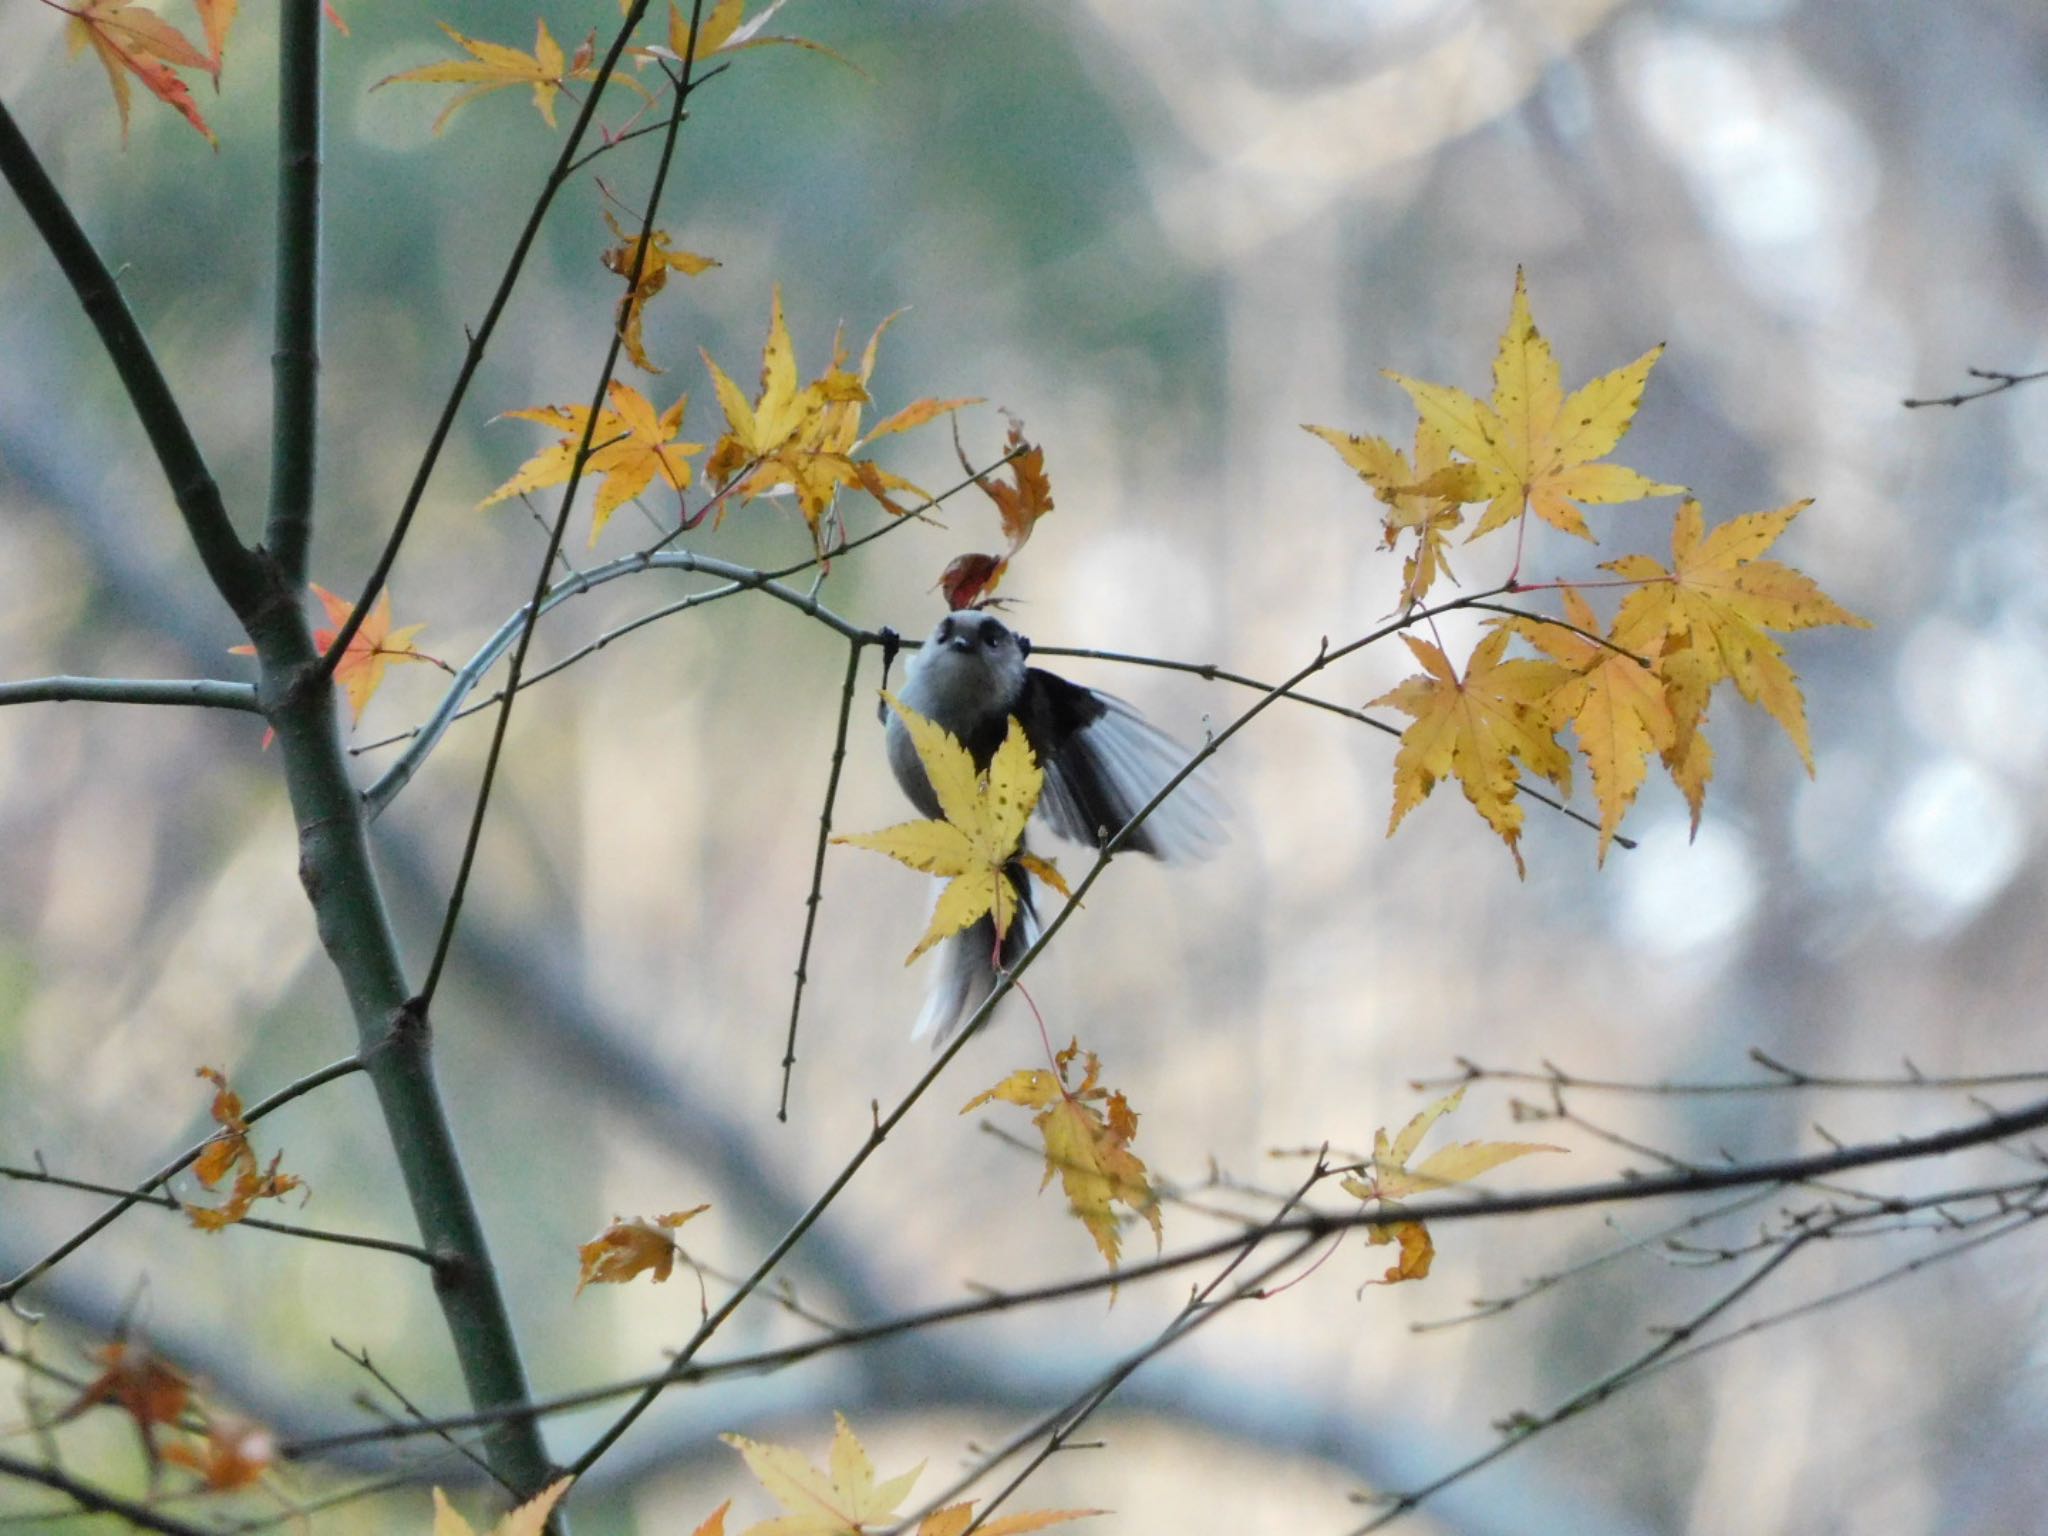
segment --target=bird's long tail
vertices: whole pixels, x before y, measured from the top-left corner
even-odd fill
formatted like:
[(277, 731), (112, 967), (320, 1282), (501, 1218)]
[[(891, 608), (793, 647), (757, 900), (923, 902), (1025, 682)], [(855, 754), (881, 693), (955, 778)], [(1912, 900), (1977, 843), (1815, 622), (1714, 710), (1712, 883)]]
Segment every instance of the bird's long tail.
[(1011, 968), (1038, 936), (1039, 926), (1033, 906), (1028, 872), (1014, 860), (1003, 871), (1017, 897), (1017, 910), (998, 951), (993, 916), (987, 915), (941, 943), (927, 997), (912, 1038), (932, 1037), (934, 1050), (943, 1047), (966, 1019), (978, 1009), (996, 987), (999, 971)]

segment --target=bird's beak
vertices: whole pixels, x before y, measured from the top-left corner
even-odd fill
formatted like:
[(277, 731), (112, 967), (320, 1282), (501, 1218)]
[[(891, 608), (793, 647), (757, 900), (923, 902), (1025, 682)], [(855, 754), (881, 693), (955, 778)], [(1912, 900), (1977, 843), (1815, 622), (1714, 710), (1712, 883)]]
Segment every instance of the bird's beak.
[(957, 651), (968, 652), (974, 650), (972, 638), (964, 634), (954, 634), (946, 642), (949, 647)]

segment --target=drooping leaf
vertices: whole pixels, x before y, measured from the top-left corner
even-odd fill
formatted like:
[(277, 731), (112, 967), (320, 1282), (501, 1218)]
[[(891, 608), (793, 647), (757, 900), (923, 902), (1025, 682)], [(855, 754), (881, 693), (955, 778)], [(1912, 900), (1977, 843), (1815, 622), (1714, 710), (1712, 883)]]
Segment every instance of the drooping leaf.
[[(1144, 1163), (1130, 1150), (1140, 1119), (1123, 1094), (1099, 1085), (1100, 1065), (1094, 1052), (1082, 1053), (1075, 1041), (1055, 1056), (1057, 1074), (1039, 1068), (1019, 1071), (967, 1102), (962, 1114), (997, 1099), (1038, 1111), (1032, 1122), (1043, 1138), (1046, 1159), (1045, 1184), (1058, 1175), (1073, 1213), (1081, 1220), (1112, 1269), (1119, 1263), (1121, 1238), (1114, 1206), (1119, 1205), (1147, 1220), (1157, 1242), (1163, 1238), (1161, 1215)], [(1067, 1081), (1070, 1067), (1085, 1054), (1082, 1082), (1070, 1087)]]
[(1397, 1260), (1377, 1283), (1394, 1284), (1427, 1277), (1434, 1258), (1434, 1244), (1424, 1224), (1408, 1218), (1399, 1202), (1406, 1197), (1438, 1191), (1468, 1182), (1509, 1161), (1537, 1152), (1563, 1152), (1567, 1149), (1547, 1144), (1515, 1142), (1464, 1142), (1441, 1148), (1417, 1164), (1412, 1160), (1423, 1138), (1436, 1121), (1457, 1108), (1464, 1094), (1463, 1086), (1421, 1109), (1391, 1141), (1383, 1127), (1375, 1133), (1374, 1155), (1365, 1176), (1347, 1175), (1342, 1181), (1343, 1189), (1362, 1201), (1376, 1202), (1388, 1220), (1367, 1226), (1369, 1244), (1396, 1244)]
[(218, 139), (199, 111), (180, 69), (198, 69), (218, 79), (218, 55), (209, 57), (162, 17), (134, 0), (81, 0), (56, 6), (68, 14), (67, 43), (73, 57), (90, 46), (105, 69), (119, 112), (123, 145), (127, 143), (130, 109), (130, 77), (140, 81), (145, 89), (178, 112), (217, 149)]
[[(601, 255), (602, 265), (630, 283), (621, 299), (617, 321), (624, 347), (636, 366), (654, 375), (665, 371), (646, 357), (643, 339), (643, 315), (646, 304), (663, 289), (671, 271), (694, 277), (720, 265), (714, 258), (675, 248), (669, 231), (657, 228), (648, 233), (645, 256), (638, 256), (642, 240), (638, 232), (624, 230), (608, 209), (602, 213), (617, 242)], [(636, 260), (640, 263), (637, 286), (632, 284)]]
[(588, 1284), (621, 1284), (647, 1272), (655, 1284), (666, 1281), (681, 1250), (673, 1235), (676, 1229), (711, 1207), (707, 1203), (651, 1218), (616, 1218), (591, 1240), (579, 1247), (580, 1272), (576, 1295)]
[(209, 1207), (186, 1201), (182, 1206), (196, 1229), (216, 1233), (245, 1219), (257, 1200), (279, 1198), (288, 1193), (307, 1188), (299, 1176), (280, 1173), (282, 1153), (274, 1155), (266, 1168), (252, 1145), (240, 1097), (232, 1091), (225, 1076), (216, 1069), (201, 1066), (195, 1074), (216, 1085), (210, 1112), (221, 1129), (191, 1166), (195, 1176), (206, 1189), (215, 1190), (231, 1173), (235, 1177), (220, 1206)]
[(1383, 438), (1342, 433), (1337, 429), (1304, 424), (1304, 429), (1328, 442), (1383, 503), (1383, 548), (1395, 549), (1404, 535), (1414, 534), (1417, 547), (1406, 557), (1400, 607), (1403, 611), (1421, 602), (1440, 575), (1454, 581), (1448, 562), (1449, 538), (1463, 522), (1462, 503), (1479, 497), (1479, 475), (1474, 465), (1452, 463), (1447, 438), (1425, 418), (1418, 422), (1413, 461)]

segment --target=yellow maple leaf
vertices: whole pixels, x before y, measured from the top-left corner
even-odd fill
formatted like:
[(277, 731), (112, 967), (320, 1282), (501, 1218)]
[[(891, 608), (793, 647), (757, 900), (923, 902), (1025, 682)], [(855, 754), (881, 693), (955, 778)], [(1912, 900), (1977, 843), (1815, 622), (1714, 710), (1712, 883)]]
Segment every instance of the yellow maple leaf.
[[(1058, 1073), (1037, 1069), (1018, 1071), (963, 1105), (963, 1114), (996, 1099), (1039, 1111), (1032, 1120), (1045, 1142), (1046, 1170), (1041, 1188), (1058, 1174), (1073, 1212), (1083, 1223), (1112, 1269), (1120, 1257), (1120, 1235), (1113, 1207), (1118, 1203), (1147, 1220), (1158, 1243), (1163, 1237), (1161, 1214), (1144, 1164), (1130, 1149), (1140, 1120), (1122, 1093), (1099, 1086), (1100, 1064), (1094, 1052), (1082, 1053), (1075, 1041), (1055, 1056)], [(1069, 1088), (1065, 1078), (1077, 1057), (1086, 1055), (1082, 1083)]]
[[(572, 1479), (565, 1477), (552, 1484), (534, 1499), (510, 1511), (492, 1527), (487, 1536), (540, 1536), (553, 1509), (569, 1488)], [(437, 1486), (433, 1491), (435, 1518), (432, 1536), (477, 1536), (475, 1530), (448, 1502), (442, 1491)]]
[(1520, 762), (1569, 793), (1570, 757), (1558, 743), (1549, 716), (1549, 697), (1572, 676), (1568, 669), (1546, 660), (1502, 659), (1510, 632), (1498, 628), (1479, 641), (1461, 678), (1438, 646), (1408, 635), (1401, 636), (1424, 669), (1370, 703), (1399, 709), (1415, 718), (1403, 733), (1395, 762), (1395, 791), (1388, 836), (1444, 777), (1456, 776), (1470, 802), (1507, 845), (1521, 873), (1524, 869), (1518, 841), (1524, 815), (1516, 797)]
[[(607, 388), (610, 407), (600, 409), (591, 437), (593, 448), (585, 463), (586, 472), (604, 479), (594, 502), (589, 543), (594, 544), (615, 510), (644, 492), (657, 478), (680, 495), (692, 482), (691, 456), (703, 450), (702, 444), (677, 441), (689, 398), (683, 394), (658, 418), (650, 401), (630, 386), (614, 379)], [(538, 421), (562, 430), (557, 443), (528, 459), (512, 477), (478, 504), (479, 510), (531, 491), (568, 481), (589, 414), (588, 407), (553, 405), (505, 412), (508, 418)]]
[(650, 1219), (616, 1217), (590, 1241), (579, 1246), (580, 1272), (576, 1295), (588, 1284), (622, 1284), (643, 1273), (650, 1273), (653, 1283), (665, 1282), (682, 1250), (672, 1235), (676, 1229), (711, 1207), (707, 1204), (666, 1214)]
[(588, 45), (581, 49), (572, 63), (552, 36), (543, 20), (538, 20), (534, 50), (530, 55), (513, 47), (464, 36), (445, 23), (438, 23), (449, 38), (471, 56), (466, 59), (451, 59), (394, 74), (378, 81), (372, 90), (391, 83), (450, 83), (466, 85), (447, 105), (433, 123), (433, 134), (440, 134), (454, 114), (468, 102), (501, 89), (523, 85), (532, 87), (534, 105), (551, 128), (556, 127), (555, 100), (567, 79), (591, 77)]
[(1531, 318), (1523, 275), (1518, 267), (1511, 316), (1497, 352), (1491, 405), (1453, 387), (1417, 380), (1390, 370), (1385, 374), (1409, 392), (1423, 421), (1442, 434), (1450, 448), (1467, 456), (1478, 474), (1473, 498), (1489, 501), (1471, 537), (1486, 534), (1531, 510), (1560, 530), (1592, 540), (1578, 504), (1607, 504), (1678, 492), (1683, 487), (1659, 483), (1621, 465), (1593, 463), (1613, 450), (1630, 426), (1650, 371), (1663, 349), (1661, 344), (1624, 367), (1593, 380), (1568, 396), (1563, 393), (1556, 359)]
[(666, 371), (648, 359), (643, 346), (643, 315), (646, 304), (664, 288), (671, 271), (694, 277), (721, 264), (711, 257), (675, 248), (670, 233), (657, 227), (648, 233), (644, 257), (638, 255), (642, 239), (637, 231), (628, 233), (606, 208), (602, 215), (618, 243), (601, 253), (602, 265), (622, 278), (633, 279), (636, 258), (640, 266), (638, 282), (622, 296), (616, 322), (625, 348), (635, 365), (652, 375)]
[(1327, 442), (1372, 489), (1384, 508), (1382, 548), (1396, 549), (1403, 534), (1414, 533), (1418, 545), (1405, 559), (1401, 611), (1420, 603), (1440, 574), (1456, 584), (1447, 559), (1450, 534), (1463, 523), (1462, 502), (1482, 497), (1476, 466), (1452, 463), (1447, 437), (1426, 418), (1418, 421), (1413, 461), (1383, 438), (1345, 433), (1337, 429), (1304, 424), (1304, 429)]
[[(1598, 858), (1601, 862), (1626, 811), (1631, 806), (1645, 776), (1647, 756), (1671, 752), (1677, 733), (1664, 681), (1646, 660), (1558, 625), (1535, 620), (1513, 620), (1508, 626), (1576, 674), (1550, 695), (1550, 712), (1553, 723), (1570, 722), (1590, 769), (1601, 814)], [(1565, 587), (1562, 597), (1568, 621), (1589, 634), (1601, 634), (1599, 621), (1576, 589)]]
[[(841, 1414), (835, 1414), (836, 1429), (825, 1469), (815, 1468), (800, 1451), (728, 1433), (720, 1438), (741, 1453), (754, 1477), (788, 1511), (784, 1516), (750, 1526), (744, 1536), (863, 1536), (891, 1525), (925, 1465), (878, 1482), (871, 1459)], [(1102, 1511), (1036, 1511), (994, 1520), (980, 1527), (989, 1536), (1015, 1536)], [(957, 1536), (972, 1520), (970, 1504), (959, 1504), (935, 1512), (919, 1524), (917, 1536)], [(723, 1507), (701, 1527), (697, 1536), (714, 1536), (723, 1529)]]
[(1507, 1162), (1535, 1152), (1563, 1152), (1567, 1149), (1548, 1144), (1515, 1142), (1464, 1142), (1440, 1148), (1418, 1163), (1412, 1161), (1421, 1141), (1437, 1120), (1457, 1108), (1465, 1091), (1463, 1086), (1418, 1111), (1391, 1142), (1384, 1128), (1377, 1130), (1368, 1176), (1346, 1175), (1341, 1186), (1359, 1200), (1377, 1202), (1390, 1219), (1367, 1227), (1369, 1244), (1398, 1244), (1398, 1259), (1378, 1283), (1395, 1284), (1428, 1276), (1435, 1248), (1424, 1224), (1403, 1217), (1400, 1199), (1437, 1191), (1470, 1181)]
[[(182, 67), (207, 71), (218, 84), (219, 56), (208, 57), (160, 16), (130, 0), (81, 0), (77, 5), (56, 5), (71, 17), (67, 26), (67, 46), (73, 58), (89, 46), (105, 69), (117, 105), (124, 147), (127, 143), (131, 96), (129, 76), (141, 81), (147, 91), (175, 109), (217, 149), (217, 137), (202, 117), (183, 77), (176, 72)], [(206, 10), (201, 12), (210, 38), (224, 37), (226, 24), (217, 10)]]
[(873, 833), (840, 835), (832, 840), (880, 852), (911, 867), (946, 879), (927, 932), (905, 961), (911, 963), (937, 943), (992, 913), (998, 938), (1006, 934), (1019, 906), (1007, 866), (1018, 862), (1061, 893), (1070, 894), (1055, 865), (1021, 850), (1024, 828), (1043, 788), (1043, 773), (1019, 722), (1013, 717), (985, 775), (977, 773), (971, 753), (954, 736), (884, 692), (885, 703), (904, 721), (945, 819), (908, 822)]
[(787, 1447), (756, 1442), (734, 1433), (720, 1437), (742, 1454), (755, 1478), (789, 1512), (784, 1517), (752, 1526), (746, 1536), (860, 1536), (864, 1528), (888, 1523), (923, 1471), (923, 1463), (900, 1475), (878, 1482), (872, 1462), (843, 1416), (835, 1413), (836, 1430), (825, 1469), (814, 1468), (802, 1453)]
[(1657, 659), (1676, 724), (1671, 752), (1681, 767), (1689, 763), (1703, 792), (1705, 766), (1689, 761), (1704, 743), (1696, 732), (1714, 683), (1731, 680), (1746, 700), (1763, 705), (1793, 743), (1810, 775), (1813, 770), (1809, 733), (1797, 677), (1768, 630), (1789, 631), (1832, 624), (1868, 629), (1868, 622), (1837, 604), (1803, 573), (1776, 561), (1759, 558), (1811, 502), (1805, 499), (1774, 510), (1738, 516), (1706, 533), (1700, 503), (1688, 498), (1675, 515), (1670, 569), (1645, 554), (1605, 562), (1604, 568), (1640, 586), (1623, 601), (1612, 634), (1617, 644)]

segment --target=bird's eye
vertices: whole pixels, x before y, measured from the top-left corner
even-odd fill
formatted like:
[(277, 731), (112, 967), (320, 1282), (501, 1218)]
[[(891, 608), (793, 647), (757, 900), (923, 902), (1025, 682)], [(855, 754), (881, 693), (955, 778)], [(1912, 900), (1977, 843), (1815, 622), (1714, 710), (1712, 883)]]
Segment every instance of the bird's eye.
[(992, 648), (1000, 646), (1003, 639), (1003, 631), (992, 627), (984, 631), (984, 643)]

